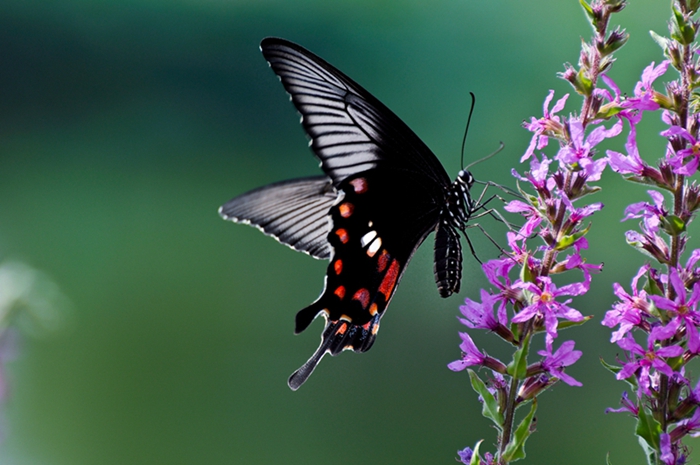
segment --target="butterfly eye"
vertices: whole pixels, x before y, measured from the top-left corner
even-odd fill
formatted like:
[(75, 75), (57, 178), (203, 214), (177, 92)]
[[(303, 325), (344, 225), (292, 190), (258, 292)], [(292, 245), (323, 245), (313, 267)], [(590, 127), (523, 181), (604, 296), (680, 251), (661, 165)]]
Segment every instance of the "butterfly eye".
[(465, 184), (466, 184), (468, 188), (471, 188), (475, 181), (474, 177), (472, 175), (469, 171), (463, 170), (461, 170), (458, 174), (458, 179)]

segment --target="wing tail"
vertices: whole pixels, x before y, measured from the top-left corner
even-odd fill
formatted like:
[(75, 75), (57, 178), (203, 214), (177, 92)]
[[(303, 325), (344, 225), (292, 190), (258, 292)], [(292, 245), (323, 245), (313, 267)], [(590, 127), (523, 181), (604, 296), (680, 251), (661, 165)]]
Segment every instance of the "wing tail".
[[(291, 389), (296, 391), (307, 380), (323, 357), (328, 353), (334, 356), (345, 350), (353, 350), (358, 353), (368, 351), (374, 342), (379, 327), (380, 315), (375, 315), (369, 322), (363, 325), (357, 325), (345, 320), (327, 320), (320, 345), (311, 357), (297, 370), (289, 377), (288, 384)], [(299, 312), (300, 313), (312, 309), (313, 305)]]

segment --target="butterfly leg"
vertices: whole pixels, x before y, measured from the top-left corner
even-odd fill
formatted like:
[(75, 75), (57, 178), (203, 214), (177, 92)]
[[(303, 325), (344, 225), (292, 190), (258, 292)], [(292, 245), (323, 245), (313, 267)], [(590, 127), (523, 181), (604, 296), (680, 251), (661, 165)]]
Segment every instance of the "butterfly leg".
[(519, 227), (514, 227), (514, 225), (505, 219), (499, 210), (493, 209), (488, 209), (476, 215), (472, 215), (480, 210), (484, 210), (487, 205), (493, 200), (497, 198), (506, 204), (506, 200), (496, 194), (492, 195), (488, 199), (484, 200), (483, 199), (487, 191), (489, 186), (497, 187), (507, 192), (508, 192), (505, 187), (495, 183), (487, 182), (479, 197), (474, 203), (475, 206), (470, 210), (470, 219), (476, 219), (488, 215), (496, 220), (505, 224), (507, 228), (511, 231), (519, 230)]

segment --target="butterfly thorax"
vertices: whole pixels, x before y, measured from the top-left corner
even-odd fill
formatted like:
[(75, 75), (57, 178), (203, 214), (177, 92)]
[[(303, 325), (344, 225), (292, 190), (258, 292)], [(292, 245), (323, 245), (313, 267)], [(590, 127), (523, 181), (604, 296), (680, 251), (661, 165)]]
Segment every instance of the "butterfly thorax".
[(470, 194), (470, 190), (474, 182), (474, 178), (469, 171), (461, 170), (454, 182), (450, 185), (448, 189), (445, 207), (442, 212), (442, 219), (454, 227), (460, 230), (464, 230), (466, 224), (475, 208), (474, 202)]

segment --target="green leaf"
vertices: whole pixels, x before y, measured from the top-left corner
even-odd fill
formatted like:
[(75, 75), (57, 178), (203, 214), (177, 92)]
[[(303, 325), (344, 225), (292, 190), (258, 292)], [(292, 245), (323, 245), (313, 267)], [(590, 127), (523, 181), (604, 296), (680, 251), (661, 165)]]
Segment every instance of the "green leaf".
[[(520, 277), (523, 282), (535, 282), (535, 276), (532, 272), (532, 270), (528, 267), (527, 263), (528, 265), (529, 260), (525, 259), (523, 262), (523, 265), (520, 271)], [(528, 291), (523, 291), (527, 294)]]
[(579, 326), (585, 323), (594, 317), (591, 315), (585, 317), (580, 321), (573, 321), (565, 320), (560, 322), (557, 327), (560, 330), (569, 328)]
[(507, 373), (514, 378), (520, 380), (525, 379), (527, 372), (527, 357), (529, 350), (529, 345), (530, 337), (528, 334), (521, 345), (516, 351), (511, 362), (507, 367)]
[(667, 38), (659, 35), (653, 31), (649, 31), (652, 38), (662, 49), (666, 53), (670, 40)]
[(615, 374), (616, 374), (621, 371), (622, 367), (615, 365), (614, 365), (607, 363), (601, 356), (600, 361), (604, 368), (605, 368)]
[(649, 294), (660, 296), (665, 296), (664, 291), (660, 288), (655, 280), (651, 278), (647, 270), (646, 277), (647, 279), (643, 287), (644, 290)]
[(595, 19), (595, 15), (591, 6), (584, 0), (579, 0), (580, 3), (588, 17), (592, 24)]
[[(609, 364), (600, 357), (600, 361), (603, 366), (610, 371), (615, 374), (619, 373), (623, 368), (618, 366)], [(636, 377), (633, 375), (624, 380), (635, 390), (638, 388)]]
[(483, 399), (482, 414), (485, 418), (491, 419), (495, 423), (498, 428), (502, 430), (504, 421), (502, 414), (498, 408), (498, 403), (494, 396), (488, 389), (484, 383), (473, 370), (469, 369), (468, 370), (472, 387), (476, 393), (480, 395)]
[(474, 450), (473, 448), (473, 454), (470, 461), (470, 465), (480, 465), (481, 463), (479, 452), (479, 450), (480, 446), (483, 441), (484, 440), (481, 440), (476, 443)]
[(682, 233), (686, 231), (686, 223), (682, 219), (677, 216), (673, 215), (668, 215), (661, 218), (661, 226), (665, 232), (672, 236), (678, 236)]
[(638, 441), (643, 450), (646, 459), (647, 465), (658, 465), (655, 459), (656, 455), (656, 451), (647, 444), (644, 439), (638, 436)]
[(525, 458), (526, 454), (524, 449), (525, 443), (533, 431), (531, 427), (537, 406), (537, 400), (533, 399), (530, 411), (522, 420), (516, 429), (501, 458), (501, 460), (507, 463), (513, 461)]
[(590, 228), (590, 223), (589, 226), (582, 230), (574, 234), (566, 235), (559, 240), (556, 245), (556, 250), (561, 251), (571, 246), (580, 238), (584, 236), (589, 232)]
[(675, 39), (683, 45), (688, 45), (692, 44), (695, 38), (695, 31), (692, 23), (688, 23), (685, 19), (684, 14), (674, 7), (672, 9), (674, 16), (675, 22), (671, 23), (672, 29), (671, 37)]
[(660, 423), (653, 418), (645, 409), (641, 404), (638, 407), (638, 421), (637, 421), (635, 433), (647, 443), (653, 450), (659, 450), (659, 446), (660, 442), (659, 437), (662, 431), (661, 428)]

